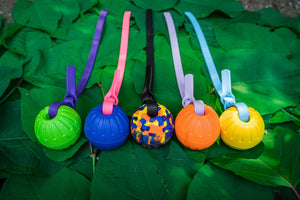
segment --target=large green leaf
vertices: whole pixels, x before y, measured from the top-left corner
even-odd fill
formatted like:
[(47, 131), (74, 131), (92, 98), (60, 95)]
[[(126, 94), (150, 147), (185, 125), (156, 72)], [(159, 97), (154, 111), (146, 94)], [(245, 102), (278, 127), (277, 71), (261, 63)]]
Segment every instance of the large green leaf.
[(0, 134), (0, 144), (1, 162), (0, 169), (12, 173), (21, 174), (32, 174), (30, 173), (39, 174), (51, 174), (55, 172), (60, 166), (47, 158), (41, 148), (30, 140), (22, 130), (21, 121), (21, 101), (15, 101), (0, 105), (0, 112), (6, 117), (1, 119), (0, 126), (3, 127)]
[(47, 180), (44, 185), (38, 193), (40, 197), (40, 199), (47, 200), (51, 200), (55, 199), (62, 200), (66, 200), (77, 199), (88, 200), (90, 195), (90, 185), (91, 183), (85, 177), (74, 171), (70, 170), (67, 168), (63, 168), (63, 169), (52, 177)]
[(13, 11), (13, 17), (16, 22), (20, 24), (26, 25), (30, 27), (39, 29), (52, 33), (57, 29), (58, 23), (62, 16), (62, 13), (57, 10), (57, 4), (59, 4), (55, 1), (51, 1), (52, 6), (49, 6), (49, 2), (41, 1), (40, 1), (18, 0), (14, 6)]
[(4, 46), (10, 50), (10, 51), (21, 55), (25, 57), (26, 57), (32, 54), (32, 52), (36, 51), (37, 50), (46, 50), (50, 48), (51, 46), (51, 40), (49, 35), (47, 34), (34, 29), (28, 28), (22, 28), (14, 34), (14, 37), (6, 37), (5, 40)]
[(50, 177), (37, 176), (27, 175), (10, 175), (3, 186), (0, 195), (0, 199), (22, 200), (25, 199), (41, 200), (52, 199), (66, 200), (77, 199), (89, 199), (89, 195), (90, 183), (85, 177), (74, 171), (72, 171), (66, 168), (64, 168), (54, 175)]
[(0, 45), (1, 47), (4, 43), (6, 39), (7, 38), (8, 38), (15, 34), (22, 26), (22, 25), (15, 23), (9, 23), (11, 24), (7, 24), (6, 27), (2, 28), (1, 27), (0, 36)]
[(18, 78), (22, 76), (22, 66), (23, 62), (21, 57), (9, 51), (6, 51), (0, 58), (0, 98), (9, 85), (11, 80), (11, 79)]
[(297, 135), (293, 130), (278, 127), (273, 130), (268, 130), (268, 133), (263, 137), (264, 150), (261, 155), (255, 158), (240, 158), (241, 153), (239, 151), (231, 150), (221, 150), (223, 146), (214, 146), (209, 153), (208, 157), (209, 161), (222, 168), (230, 170), (236, 174), (260, 184), (275, 186), (295, 187), (300, 181), (300, 163), (298, 160), (300, 152), (299, 144), (300, 140), (300, 135)]
[(4, 117), (0, 122), (0, 126), (3, 127), (0, 137), (0, 150), (2, 155), (1, 164), (1, 168), (10, 171), (14, 171), (14, 164), (19, 167), (23, 166), (25, 171), (19, 170), (23, 172), (31, 173), (33, 169), (38, 167), (39, 163), (35, 156), (32, 152), (26, 150), (26, 146), (24, 145), (29, 139), (23, 131), (22, 128), (20, 118), (20, 107), (21, 101), (16, 101), (5, 104), (2, 104), (0, 108), (0, 112), (7, 117)]
[(286, 109), (281, 109), (274, 114), (270, 120), (270, 123), (275, 124), (279, 123), (283, 123), (293, 121), (297, 124), (300, 125), (300, 119), (298, 115), (298, 117), (292, 114), (291, 112), (292, 112), (296, 109), (288, 108)]
[[(15, 21), (20, 24), (26, 25), (33, 28), (40, 29), (49, 33), (54, 33), (57, 29), (59, 27), (65, 28), (69, 27), (72, 23), (78, 16), (81, 11), (83, 12), (96, 3), (93, 1), (88, 1), (85, 3), (76, 1), (60, 0), (48, 2), (38, 1), (20, 0), (16, 2), (16, 3), (13, 9), (13, 16)], [(51, 3), (51, 6), (48, 4)]]
[[(93, 176), (92, 157), (88, 157), (83, 160), (81, 160), (68, 167), (70, 169), (77, 172), (85, 177), (89, 180), (91, 181)], [(87, 147), (86, 149), (88, 149)]]
[(44, 148), (44, 150), (47, 156), (52, 159), (56, 161), (63, 161), (72, 157), (79, 149), (83, 144), (87, 142), (87, 139), (82, 135), (74, 145), (70, 148), (65, 149), (56, 151), (57, 150), (47, 149), (49, 148)]
[(248, 49), (263, 50), (267, 53), (268, 52), (275, 52), (280, 54), (286, 57), (294, 56), (295, 53), (299, 54), (299, 51), (292, 47), (300, 45), (300, 41), (298, 40), (297, 35), (287, 28), (280, 28), (273, 31), (266, 27), (258, 26), (254, 24), (244, 23), (234, 23), (227, 26), (221, 29), (216, 28), (215, 31), (218, 42), (222, 48), (226, 50), (241, 49)]
[(101, 152), (100, 157), (97, 163), (95, 174), (92, 181), (91, 199), (97, 199), (100, 197), (103, 199), (165, 199), (184, 199), (186, 195), (186, 191), (191, 180), (199, 167), (199, 165), (195, 164), (179, 147), (176, 143), (172, 141), (164, 147), (157, 149), (147, 149), (138, 145), (136, 142), (131, 139), (122, 146), (116, 150), (112, 151), (105, 151)]
[(226, 200), (237, 200), (241, 199), (246, 200), (258, 199), (265, 200), (270, 200), (275, 199), (271, 187), (263, 186), (252, 182), (235, 175), (229, 171), (223, 170), (213, 165), (208, 163), (201, 168), (195, 176), (188, 190), (187, 199), (201, 199), (203, 198), (213, 200), (217, 200), (221, 199)]
[(85, 12), (97, 4), (98, 1), (96, 0), (78, 0), (79, 6), (82, 14), (83, 13)]
[(300, 31), (300, 23), (299, 25), (300, 16), (296, 17), (297, 18), (284, 17), (281, 13), (281, 12), (273, 8), (266, 8), (255, 12), (260, 13), (260, 18), (258, 21), (259, 24), (267, 25), (275, 27), (288, 27), (295, 31), (299, 33)]
[(44, 183), (46, 178), (44, 177), (28, 175), (17, 175), (11, 174), (5, 182), (1, 190), (0, 197), (1, 200), (11, 199), (12, 200), (22, 200), (26, 199), (35, 200), (41, 200), (38, 193)]

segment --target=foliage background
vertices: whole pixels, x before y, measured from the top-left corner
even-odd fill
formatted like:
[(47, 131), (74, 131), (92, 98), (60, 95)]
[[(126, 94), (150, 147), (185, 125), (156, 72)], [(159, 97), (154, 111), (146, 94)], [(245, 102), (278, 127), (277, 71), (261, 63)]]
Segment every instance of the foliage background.
[[(300, 61), (300, 18), (286, 18), (273, 8), (254, 12), (245, 11), (239, 3), (233, 0), (179, 0), (151, 1), (133, 0), (129, 1), (107, 0), (78, 0), (74, 1), (62, 0), (48, 2), (40, 1), (18, 0), (13, 9), (14, 23), (1, 28), (0, 37), (0, 111), (1, 115), (0, 128), (0, 177), (3, 183), (0, 194), (0, 199), (172, 199), (297, 199), (296, 193), (300, 191), (300, 149), (299, 145), (300, 107), (299, 101)], [(181, 100), (177, 87), (167, 29), (162, 12), (169, 11), (173, 16), (178, 33), (184, 72), (194, 74), (195, 98), (203, 100), (220, 114), (222, 110), (216, 93), (210, 93), (213, 87), (206, 69), (199, 46), (191, 25), (182, 13), (190, 10), (197, 18), (203, 29), (219, 72), (226, 67), (232, 71), (233, 91), (238, 101), (243, 101), (260, 112), (263, 116), (266, 126), (266, 133), (262, 142), (254, 148), (246, 151), (238, 151), (229, 148), (219, 141), (208, 149), (201, 151), (192, 151), (183, 147), (175, 138), (162, 148), (149, 150), (138, 145), (130, 136), (119, 149), (112, 151), (98, 151), (96, 168), (93, 174), (89, 146), (83, 132), (79, 141), (69, 149), (61, 151), (50, 150), (38, 145), (33, 130), (34, 119), (40, 110), (54, 101), (62, 101), (65, 93), (66, 65), (75, 65), (77, 69), (76, 77), (78, 82), (85, 66), (98, 15), (103, 8), (109, 10), (95, 66), (86, 90), (80, 97), (77, 106), (77, 110), (83, 121), (90, 109), (103, 102), (103, 94), (109, 90), (118, 59), (123, 11), (128, 10), (132, 11), (132, 15), (127, 65), (123, 83), (120, 93), (120, 105), (129, 117), (141, 103), (139, 96), (143, 88), (146, 56), (145, 51), (145, 9), (150, 8), (154, 9), (155, 75), (154, 90), (157, 101), (168, 107), (175, 117), (181, 108)]]

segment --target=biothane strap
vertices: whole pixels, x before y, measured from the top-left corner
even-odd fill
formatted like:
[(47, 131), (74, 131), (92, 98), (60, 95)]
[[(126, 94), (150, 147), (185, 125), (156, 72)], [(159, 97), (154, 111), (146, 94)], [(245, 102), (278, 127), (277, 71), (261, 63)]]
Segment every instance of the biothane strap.
[(192, 74), (188, 74), (184, 76), (181, 60), (180, 53), (177, 36), (176, 31), (172, 17), (170, 13), (168, 12), (164, 12), (164, 16), (166, 21), (169, 34), (172, 52), (173, 60), (178, 87), (182, 98), (182, 104), (184, 107), (192, 103), (194, 104), (194, 110), (196, 114), (200, 115), (204, 115), (204, 105), (203, 101), (196, 101), (193, 96), (193, 76)]
[(211, 79), (216, 90), (220, 97), (220, 98), (225, 110), (230, 107), (234, 106), (237, 108), (240, 120), (247, 122), (249, 119), (249, 110), (246, 104), (241, 102), (237, 103), (236, 103), (234, 95), (232, 94), (231, 87), (231, 80), (230, 71), (228, 70), (222, 70), (221, 74), (222, 76), (222, 84), (219, 77), (215, 66), (211, 55), (205, 38), (201, 28), (197, 20), (193, 15), (193, 14), (189, 12), (185, 12), (185, 14), (191, 22), (193, 26), (197, 36), (207, 68), (209, 72)]
[(76, 69), (75, 67), (71, 65), (67, 66), (67, 75), (66, 79), (67, 85), (67, 93), (64, 98), (64, 102), (56, 102), (52, 103), (49, 107), (49, 111), (48, 112), (51, 119), (55, 117), (57, 114), (58, 108), (63, 105), (66, 105), (75, 109), (77, 101), (78, 96), (82, 93), (88, 81), (94, 65), (96, 56), (97, 54), (100, 41), (104, 24), (108, 11), (106, 10), (102, 10), (99, 16), (94, 36), (90, 51), (88, 60), (83, 74), (79, 83), (76, 88), (76, 79), (75, 75), (76, 73)]
[(112, 114), (113, 110), (113, 105), (117, 105), (118, 103), (118, 96), (122, 83), (125, 69), (127, 53), (129, 33), (130, 21), (131, 12), (127, 10), (124, 14), (123, 19), (122, 31), (119, 58), (117, 69), (115, 70), (114, 77), (111, 87), (109, 91), (104, 98), (103, 107), (102, 111), (104, 115), (108, 115)]
[(154, 95), (152, 91), (153, 82), (154, 68), (154, 54), (153, 35), (154, 37), (153, 30), (153, 23), (152, 10), (148, 9), (146, 12), (146, 20), (147, 48), (147, 59), (146, 74), (144, 88), (141, 95), (142, 101), (143, 104), (147, 104), (147, 112), (148, 116), (153, 117), (157, 116), (158, 113), (157, 106)]

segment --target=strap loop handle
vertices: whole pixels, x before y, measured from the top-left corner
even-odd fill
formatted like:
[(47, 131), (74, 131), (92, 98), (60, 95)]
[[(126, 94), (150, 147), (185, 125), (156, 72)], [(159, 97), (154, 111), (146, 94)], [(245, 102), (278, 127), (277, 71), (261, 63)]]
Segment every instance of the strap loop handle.
[(181, 59), (177, 36), (176, 31), (172, 17), (170, 13), (168, 12), (164, 12), (164, 16), (166, 21), (170, 39), (173, 60), (175, 71), (177, 82), (178, 87), (182, 98), (182, 103), (183, 107), (185, 107), (193, 102), (194, 106), (194, 110), (196, 114), (200, 115), (204, 115), (205, 112), (204, 105), (203, 101), (196, 101), (193, 95), (193, 76), (192, 74), (188, 74), (184, 76)]
[(114, 74), (114, 78), (111, 87), (109, 91), (104, 98), (103, 107), (102, 111), (104, 115), (108, 115), (112, 114), (113, 110), (113, 105), (117, 105), (118, 103), (118, 96), (122, 83), (124, 75), (126, 63), (127, 54), (128, 46), (129, 31), (130, 25), (130, 20), (131, 12), (127, 10), (124, 14), (123, 18), (122, 31), (120, 48), (119, 59), (117, 67)]
[(94, 36), (90, 51), (88, 60), (83, 74), (79, 83), (77, 87), (76, 86), (76, 79), (75, 75), (76, 73), (76, 69), (73, 65), (72, 67), (71, 65), (67, 67), (66, 79), (67, 85), (67, 93), (64, 98), (64, 102), (55, 102), (50, 105), (48, 110), (49, 116), (52, 120), (57, 114), (57, 112), (60, 106), (65, 105), (71, 107), (75, 109), (77, 101), (77, 99), (79, 96), (83, 91), (90, 77), (95, 61), (96, 56), (97, 54), (100, 41), (104, 24), (108, 11), (104, 9), (101, 12), (98, 19)]
[(205, 62), (214, 86), (221, 99), (221, 102), (224, 106), (225, 111), (227, 109), (230, 107), (234, 106), (237, 108), (240, 120), (247, 122), (249, 119), (249, 110), (245, 103), (237, 103), (235, 102), (235, 98), (232, 93), (231, 90), (231, 81), (230, 70), (223, 70), (222, 73), (222, 84), (219, 77), (215, 66), (211, 55), (205, 38), (201, 28), (199, 24), (193, 14), (189, 12), (185, 12), (185, 14), (191, 22), (196, 34)]

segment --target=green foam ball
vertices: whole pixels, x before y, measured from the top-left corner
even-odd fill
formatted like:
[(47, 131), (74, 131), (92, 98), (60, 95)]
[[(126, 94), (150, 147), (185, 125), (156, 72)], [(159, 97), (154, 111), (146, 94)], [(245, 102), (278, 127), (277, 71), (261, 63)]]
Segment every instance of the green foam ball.
[(35, 134), (39, 142), (43, 145), (49, 148), (58, 150), (65, 149), (69, 147), (75, 143), (78, 139), (81, 133), (81, 118), (75, 110), (70, 107), (64, 105), (59, 107), (56, 117), (55, 116), (52, 120), (49, 116), (48, 112), (49, 106), (44, 108), (37, 116), (35, 121), (34, 128)]

